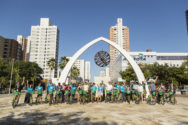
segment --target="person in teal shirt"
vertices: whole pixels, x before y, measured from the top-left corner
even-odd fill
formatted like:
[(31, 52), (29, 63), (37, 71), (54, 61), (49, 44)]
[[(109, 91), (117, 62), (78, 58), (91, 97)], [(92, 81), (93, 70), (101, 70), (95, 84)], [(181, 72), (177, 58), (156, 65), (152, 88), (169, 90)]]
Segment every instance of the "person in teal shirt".
[(95, 85), (95, 84), (94, 82), (91, 88), (91, 90), (96, 92), (97, 88)]
[(71, 95), (74, 101), (75, 97), (76, 89), (77, 89), (76, 85), (73, 83), (71, 86)]
[(100, 101), (102, 101), (103, 89), (103, 87), (101, 83), (99, 87), (98, 85), (98, 101), (102, 102)]
[(123, 84), (122, 82), (120, 87), (121, 87), (120, 91), (121, 89), (122, 101), (124, 101), (125, 95), (125, 86)]
[(42, 88), (41, 83), (39, 83), (37, 87), (34, 89), (38, 92), (37, 97), (41, 97), (40, 98), (42, 104), (42, 98), (43, 86)]
[(29, 84), (27, 79), (27, 90), (25, 98), (24, 103), (30, 103), (30, 97), (33, 95), (31, 94), (33, 91), (32, 84)]
[(52, 82), (51, 84), (48, 88), (48, 92), (52, 92), (52, 95), (55, 89), (55, 87)]
[(120, 86), (119, 81), (116, 85), (117, 89), (120, 90), (121, 90), (121, 84)]

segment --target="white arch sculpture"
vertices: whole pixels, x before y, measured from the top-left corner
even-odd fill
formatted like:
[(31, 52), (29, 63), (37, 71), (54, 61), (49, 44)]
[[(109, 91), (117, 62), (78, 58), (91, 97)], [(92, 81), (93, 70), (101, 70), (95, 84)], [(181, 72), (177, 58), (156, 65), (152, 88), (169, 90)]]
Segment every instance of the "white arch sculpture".
[[(111, 45), (115, 48), (126, 58), (133, 68), (133, 69), (136, 74), (138, 80), (141, 84), (144, 80), (145, 82), (145, 78), (140, 68), (137, 64), (127, 52), (117, 44), (103, 37), (100, 37), (88, 43), (76, 52), (67, 64), (61, 73), (61, 75), (58, 82), (60, 83), (64, 83), (66, 80), (69, 72), (71, 68), (74, 64), (75, 62), (83, 52), (84, 52), (90, 47), (98, 42), (103, 41)], [(149, 90), (146, 82), (146, 87), (147, 97), (149, 94)]]

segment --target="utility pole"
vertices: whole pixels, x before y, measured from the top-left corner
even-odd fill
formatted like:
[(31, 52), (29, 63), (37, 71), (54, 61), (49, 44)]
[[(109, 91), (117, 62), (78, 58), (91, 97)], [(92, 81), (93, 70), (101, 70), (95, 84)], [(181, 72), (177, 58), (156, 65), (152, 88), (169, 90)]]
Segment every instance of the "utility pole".
[(10, 80), (9, 93), (10, 95), (12, 81), (13, 70), (14, 64), (14, 59), (12, 59), (12, 64), (11, 73)]

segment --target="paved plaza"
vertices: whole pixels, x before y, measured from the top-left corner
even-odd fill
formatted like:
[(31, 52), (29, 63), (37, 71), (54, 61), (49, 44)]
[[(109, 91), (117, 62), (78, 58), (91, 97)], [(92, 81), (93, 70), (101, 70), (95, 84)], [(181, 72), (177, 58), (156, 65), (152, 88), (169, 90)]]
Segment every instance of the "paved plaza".
[(47, 104), (34, 105), (32, 106), (22, 104), (24, 99), (24, 94), (22, 94), (19, 106), (17, 106), (14, 110), (11, 105), (12, 96), (6, 95), (0, 95), (0, 125), (18, 125), (25, 124), (23, 125), (38, 124), (58, 125), (69, 124), (74, 124), (89, 125), (91, 124), (112, 125), (135, 124), (156, 125), (160, 124), (171, 125), (175, 124), (176, 125), (188, 124), (188, 97), (177, 97), (178, 104), (176, 105), (165, 104), (164, 106), (156, 104), (155, 106), (148, 105), (144, 102), (138, 105), (133, 103), (132, 104), (122, 103), (118, 104), (114, 103), (106, 104), (104, 102), (100, 103), (91, 103), (83, 105), (78, 104), (78, 103), (70, 105), (66, 104), (59, 104), (50, 106)]

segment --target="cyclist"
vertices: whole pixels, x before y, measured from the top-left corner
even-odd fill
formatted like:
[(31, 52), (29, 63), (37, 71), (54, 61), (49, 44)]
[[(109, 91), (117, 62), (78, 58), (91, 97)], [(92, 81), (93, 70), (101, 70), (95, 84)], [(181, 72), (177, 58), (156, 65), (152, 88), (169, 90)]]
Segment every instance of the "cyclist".
[[(52, 100), (52, 102), (54, 102), (53, 93), (54, 93), (55, 87), (54, 84), (51, 82), (51, 84), (50, 85), (48, 85), (48, 96), (51, 96), (51, 100)], [(51, 95), (49, 95), (49, 94), (51, 94)], [(50, 93), (50, 92), (52, 92)], [(52, 103), (50, 102), (50, 103)]]
[(141, 83), (140, 82), (137, 88), (137, 89), (140, 94), (139, 97), (140, 95), (139, 99), (140, 98), (142, 102), (143, 100), (143, 95), (144, 91), (143, 87)]
[(76, 91), (77, 88), (75, 83), (74, 82), (71, 86), (71, 94), (73, 101), (75, 99), (75, 95)]
[(77, 88), (78, 93), (79, 93), (77, 98), (77, 102), (81, 101), (79, 102), (81, 102), (82, 94), (83, 87), (81, 83), (80, 82)]
[(121, 92), (121, 86), (119, 82), (118, 81), (116, 85), (117, 91), (117, 95), (118, 101), (119, 101), (121, 94), (120, 96)]
[(69, 84), (64, 86), (66, 87), (64, 88), (65, 92), (65, 97), (64, 97), (67, 104), (69, 103), (70, 92), (71, 88)]
[(131, 90), (128, 84), (125, 89), (125, 96), (126, 94), (125, 98), (126, 96), (126, 100), (130, 105), (131, 94)]
[(23, 76), (23, 80), (21, 84), (21, 86), (19, 82), (17, 82), (15, 89), (15, 91), (19, 92), (19, 94), (17, 100), (17, 105), (19, 103), (19, 99), (21, 95), (21, 91), (23, 88), (24, 80), (25, 78)]
[(39, 83), (37, 87), (34, 89), (38, 92), (37, 97), (40, 98), (40, 103), (42, 103), (42, 98), (43, 86), (42, 88), (41, 83)]
[(158, 75), (155, 80), (151, 79), (150, 82), (152, 83), (148, 86), (151, 88), (151, 93), (155, 92), (156, 94), (156, 89), (155, 85), (158, 78)]
[(30, 101), (30, 97), (32, 96), (31, 93), (33, 91), (32, 84), (29, 84), (27, 79), (27, 91), (25, 97), (24, 103), (28, 103), (29, 105)]
[(121, 92), (121, 95), (122, 103), (125, 99), (125, 86), (122, 82), (121, 85), (121, 90), (120, 88)]
[(158, 100), (157, 98), (158, 104), (161, 100), (160, 101), (161, 97), (164, 97), (165, 88), (162, 83), (158, 86)]
[(61, 84), (59, 82), (58, 85), (56, 87), (56, 92), (57, 96), (61, 99), (62, 102), (62, 95), (63, 97), (62, 92), (63, 94), (62, 90), (63, 88)]
[(96, 100), (96, 94), (97, 86), (96, 88), (95, 83), (93, 83), (93, 85), (91, 87), (91, 101), (94, 102), (92, 101)]
[(112, 92), (113, 87), (111, 83), (112, 82), (109, 82), (106, 87), (106, 102), (111, 100)]
[(46, 95), (45, 100), (47, 100), (48, 92), (48, 88), (52, 85), (50, 84), (52, 83), (50, 79), (47, 84), (46, 82), (45, 90), (46, 88)]
[(99, 84), (97, 91), (98, 89), (98, 102), (101, 102), (102, 101), (103, 91), (103, 87), (101, 82), (100, 85)]

